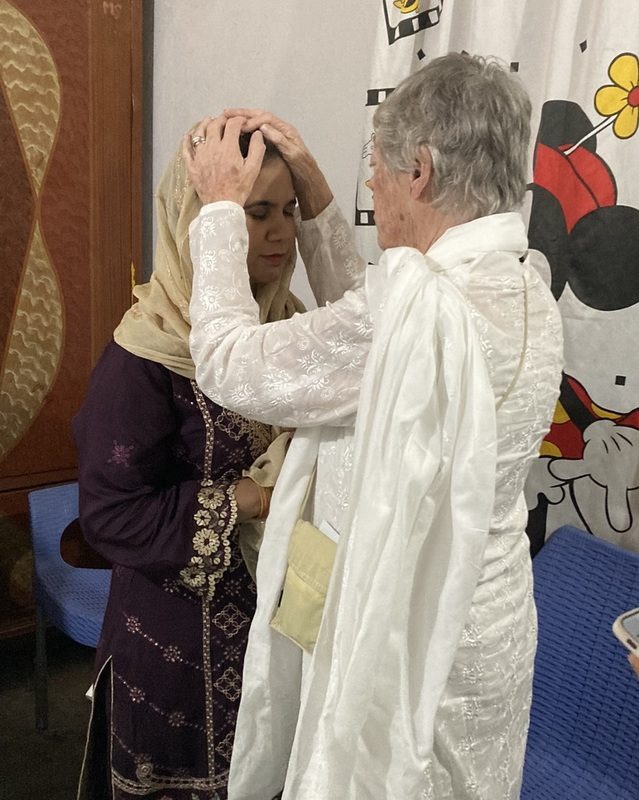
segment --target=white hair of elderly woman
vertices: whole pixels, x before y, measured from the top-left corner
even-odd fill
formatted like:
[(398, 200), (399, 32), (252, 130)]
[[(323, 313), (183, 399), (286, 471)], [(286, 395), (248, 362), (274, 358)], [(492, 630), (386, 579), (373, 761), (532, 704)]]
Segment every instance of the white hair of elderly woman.
[(520, 79), (496, 59), (457, 53), (451, 53), (432, 61), (402, 81), (377, 109), (374, 116), (375, 141), (379, 156), (390, 171), (413, 172), (422, 147), (428, 148), (433, 163), (432, 206), (446, 213), (455, 213), (468, 220), (490, 214), (511, 211), (521, 205), (526, 190), (531, 107), (530, 99)]

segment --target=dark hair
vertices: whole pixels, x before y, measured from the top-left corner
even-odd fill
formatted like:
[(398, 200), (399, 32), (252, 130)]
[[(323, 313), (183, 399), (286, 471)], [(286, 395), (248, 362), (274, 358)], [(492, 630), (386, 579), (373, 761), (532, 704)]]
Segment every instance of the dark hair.
[[(275, 145), (264, 138), (264, 142), (266, 149), (263, 161), (265, 162), (275, 158), (282, 159), (282, 155)], [(241, 133), (239, 137), (239, 145), (242, 156), (246, 158), (248, 154), (249, 145), (252, 133)]]

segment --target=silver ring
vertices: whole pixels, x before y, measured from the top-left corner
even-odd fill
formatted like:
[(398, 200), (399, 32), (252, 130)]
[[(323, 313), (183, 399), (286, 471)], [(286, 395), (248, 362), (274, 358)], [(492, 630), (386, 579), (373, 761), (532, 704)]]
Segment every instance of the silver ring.
[(206, 137), (197, 135), (191, 137), (191, 142), (193, 149), (197, 148), (197, 146), (206, 142)]

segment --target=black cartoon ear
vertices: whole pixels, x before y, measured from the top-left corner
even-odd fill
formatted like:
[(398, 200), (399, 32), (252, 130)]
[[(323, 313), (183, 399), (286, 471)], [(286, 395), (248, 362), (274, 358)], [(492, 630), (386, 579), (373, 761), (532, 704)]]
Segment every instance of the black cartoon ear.
[[(566, 145), (576, 143), (593, 129), (592, 123), (579, 104), (571, 101), (561, 100), (553, 100), (543, 103), (537, 141), (556, 149)], [(581, 146), (595, 153), (597, 140), (594, 136), (584, 142)]]
[(560, 203), (551, 192), (541, 187), (533, 186), (532, 191), (533, 199), (528, 234), (530, 247), (542, 251), (548, 260), (551, 268), (551, 290), (554, 297), (558, 300), (565, 286), (570, 260), (569, 239)]
[(567, 269), (566, 279), (576, 296), (586, 305), (597, 310), (608, 311), (626, 308), (639, 302), (639, 209), (623, 206), (611, 206), (597, 209), (586, 215), (574, 226), (569, 238), (571, 256)]

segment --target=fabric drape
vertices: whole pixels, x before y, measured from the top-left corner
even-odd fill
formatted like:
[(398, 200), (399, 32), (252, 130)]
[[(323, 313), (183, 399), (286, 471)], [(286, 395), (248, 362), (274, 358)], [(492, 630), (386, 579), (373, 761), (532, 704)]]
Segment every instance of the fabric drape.
[(386, 252), (379, 267), (368, 271), (367, 295), (376, 328), (362, 386), (355, 436), (350, 522), (345, 529), (310, 677), (303, 719), (305, 735), (297, 738), (284, 796), (327, 796), (339, 785), (345, 797), (357, 797), (370, 782), (368, 758), (365, 773), (356, 751), (365, 748), (385, 754), (374, 764), (394, 790), (393, 796), (412, 797), (420, 788), (433, 741), (435, 714), (456, 652), (481, 567), (494, 500), (496, 444), (495, 405), (487, 370), (467, 307), (457, 289), (419, 251), (399, 247)]

